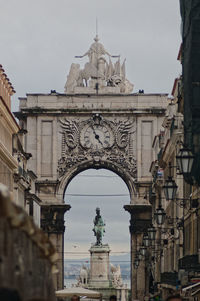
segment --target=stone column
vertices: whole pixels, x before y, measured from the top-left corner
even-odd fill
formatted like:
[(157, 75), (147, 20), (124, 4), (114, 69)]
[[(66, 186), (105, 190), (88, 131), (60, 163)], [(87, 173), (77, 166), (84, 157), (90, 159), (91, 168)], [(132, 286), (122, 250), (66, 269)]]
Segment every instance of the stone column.
[(145, 262), (141, 262), (137, 270), (134, 267), (134, 263), (137, 246), (142, 244), (143, 233), (147, 231), (148, 227), (151, 225), (152, 215), (152, 209), (151, 205), (135, 205), (131, 204), (129, 205), (125, 205), (123, 208), (131, 214), (130, 226), (131, 242), (131, 291), (132, 301), (136, 299), (143, 300), (146, 293), (146, 285), (145, 281), (146, 277), (145, 272)]
[(70, 205), (62, 204), (51, 205), (45, 204), (47, 205), (42, 205), (41, 210), (41, 229), (48, 234), (49, 238), (56, 248), (56, 249), (58, 253), (58, 258), (59, 258), (57, 262), (58, 273), (54, 275), (54, 280), (55, 290), (59, 290), (64, 288), (64, 231), (65, 233), (64, 216), (65, 212), (69, 210), (71, 207)]

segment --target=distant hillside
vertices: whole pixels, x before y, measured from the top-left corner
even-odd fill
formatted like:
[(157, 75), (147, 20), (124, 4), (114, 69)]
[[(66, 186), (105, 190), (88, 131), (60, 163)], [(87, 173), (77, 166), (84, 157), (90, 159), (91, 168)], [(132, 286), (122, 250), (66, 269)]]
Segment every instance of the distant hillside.
[[(64, 262), (64, 270), (65, 278), (75, 278), (79, 275), (80, 269), (83, 264), (89, 267), (90, 262), (90, 258), (88, 257), (80, 259), (65, 259)], [(124, 279), (129, 279), (130, 277), (130, 269), (131, 265), (130, 264), (130, 254), (126, 253), (128, 254), (118, 255), (111, 255), (110, 258), (110, 263), (114, 264), (115, 265), (120, 265), (122, 277)]]
[[(130, 253), (125, 254), (121, 255), (112, 255), (112, 254), (111, 252), (110, 258), (110, 262), (114, 264), (117, 263), (115, 264), (125, 263), (130, 264)], [(90, 260), (90, 258), (88, 257), (84, 258), (74, 259), (65, 259), (65, 264), (70, 263), (78, 263), (83, 264), (81, 263), (89, 262)]]

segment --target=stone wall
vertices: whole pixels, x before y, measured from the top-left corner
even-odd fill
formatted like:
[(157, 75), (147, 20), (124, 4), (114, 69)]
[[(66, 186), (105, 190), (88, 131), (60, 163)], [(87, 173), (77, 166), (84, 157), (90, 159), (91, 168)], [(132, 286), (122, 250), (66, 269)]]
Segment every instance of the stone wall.
[(11, 202), (7, 192), (2, 191), (2, 184), (0, 190), (0, 297), (6, 298), (2, 294), (2, 289), (10, 290), (14, 291), (18, 294), (22, 301), (35, 300), (42, 300), (55, 301), (55, 292), (52, 279), (52, 269), (54, 268), (55, 254), (54, 248), (44, 233), (34, 225), (31, 218), (19, 207), (18, 207)]

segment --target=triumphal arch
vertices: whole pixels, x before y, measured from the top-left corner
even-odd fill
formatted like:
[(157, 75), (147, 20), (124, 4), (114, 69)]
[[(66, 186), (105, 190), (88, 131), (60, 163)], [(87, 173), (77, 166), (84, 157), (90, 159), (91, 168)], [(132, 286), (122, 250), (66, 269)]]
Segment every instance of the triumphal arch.
[[(125, 61), (121, 62), (120, 56), (110, 54), (99, 41), (96, 35), (94, 42), (86, 53), (81, 56), (76, 57), (76, 63), (72, 63), (66, 82), (64, 93), (58, 93), (54, 90), (47, 94), (38, 93), (34, 94), (29, 94), (24, 98), (20, 98), (20, 111), (16, 114), (23, 128), (28, 131), (26, 142), (26, 152), (31, 153), (32, 157), (29, 161), (29, 169), (33, 171), (37, 177), (36, 183), (37, 193), (42, 202), (41, 211), (41, 226), (48, 234), (56, 246), (59, 254), (58, 268), (59, 272), (56, 277), (55, 284), (57, 289), (61, 289), (63, 285), (63, 237), (65, 229), (64, 222), (64, 213), (70, 209), (70, 205), (64, 203), (64, 193), (69, 183), (75, 175), (84, 170), (91, 168), (105, 168), (115, 172), (124, 180), (128, 187), (130, 193), (131, 201), (125, 208), (131, 215), (130, 223), (132, 266), (132, 290), (134, 299), (136, 288), (140, 296), (148, 285), (145, 281), (145, 269), (142, 263), (136, 274), (133, 263), (139, 236), (144, 232), (151, 222), (151, 207), (147, 199), (148, 188), (151, 183), (150, 165), (154, 155), (152, 148), (153, 137), (157, 135), (162, 123), (167, 103), (167, 94), (158, 94), (132, 93), (134, 85), (126, 78)], [(80, 68), (84, 56), (89, 60)]]

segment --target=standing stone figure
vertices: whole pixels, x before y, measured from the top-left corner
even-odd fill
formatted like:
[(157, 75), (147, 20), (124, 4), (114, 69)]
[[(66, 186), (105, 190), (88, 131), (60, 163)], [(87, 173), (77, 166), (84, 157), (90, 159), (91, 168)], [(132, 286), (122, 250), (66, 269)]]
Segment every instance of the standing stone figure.
[(82, 57), (88, 56), (89, 58), (89, 63), (98, 68), (98, 62), (101, 57), (102, 59), (102, 56), (107, 55), (110, 57), (111, 55), (105, 50), (104, 46), (100, 43), (99, 44), (99, 39), (97, 35), (94, 39), (95, 42), (91, 45), (89, 50), (83, 55), (81, 56), (77, 56), (80, 58), (84, 58)]
[(105, 231), (105, 224), (100, 214), (100, 208), (96, 208), (96, 215), (94, 221), (94, 226), (93, 230), (94, 234), (96, 237), (96, 244), (94, 244), (98, 246), (102, 245), (102, 239), (104, 235)]

